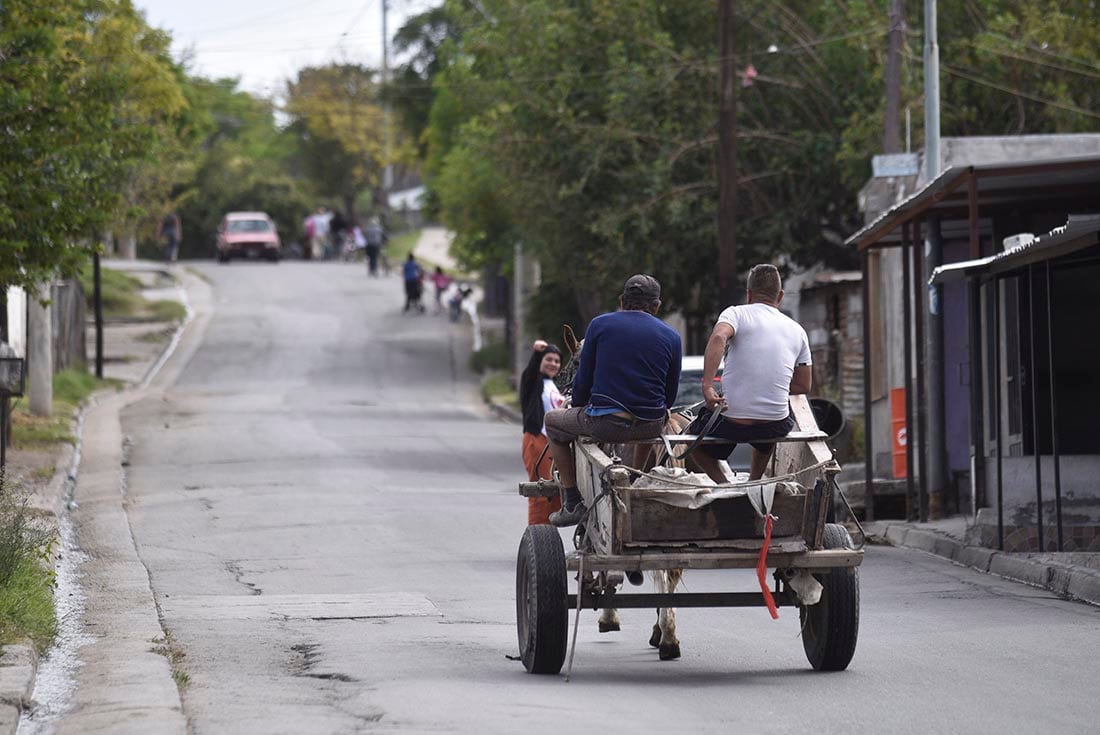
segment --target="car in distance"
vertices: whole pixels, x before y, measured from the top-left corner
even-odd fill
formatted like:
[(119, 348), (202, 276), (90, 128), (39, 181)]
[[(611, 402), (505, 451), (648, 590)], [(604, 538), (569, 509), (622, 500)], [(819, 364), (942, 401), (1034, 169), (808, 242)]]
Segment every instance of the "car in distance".
[[(697, 403), (703, 400), (702, 389), (702, 380), (704, 357), (699, 355), (697, 356), (683, 356), (682, 360), (680, 381), (675, 405), (687, 407)], [(714, 379), (716, 390), (721, 394), (721, 381), (722, 365), (720, 364), (718, 372)]]
[(273, 261), (279, 260), (281, 244), (274, 221), (264, 212), (231, 212), (225, 215), (218, 227), (216, 244), (218, 261), (225, 263), (234, 257), (263, 258)]

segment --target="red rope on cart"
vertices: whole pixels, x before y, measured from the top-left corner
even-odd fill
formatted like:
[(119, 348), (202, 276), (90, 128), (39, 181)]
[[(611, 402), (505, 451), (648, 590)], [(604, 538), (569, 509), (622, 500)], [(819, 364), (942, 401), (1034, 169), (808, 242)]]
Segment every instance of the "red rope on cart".
[(778, 609), (766, 579), (767, 563), (766, 565), (768, 551), (772, 534), (775, 517), (771, 513), (764, 515), (765, 525), (763, 543), (756, 568), (758, 579), (765, 603), (772, 618), (779, 619)]

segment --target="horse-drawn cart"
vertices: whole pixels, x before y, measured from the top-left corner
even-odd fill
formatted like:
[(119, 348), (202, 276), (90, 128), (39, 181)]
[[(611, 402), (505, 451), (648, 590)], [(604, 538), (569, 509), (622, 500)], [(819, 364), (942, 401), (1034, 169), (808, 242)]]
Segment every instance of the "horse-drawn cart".
[[(521, 542), (517, 562), (517, 622), (521, 659), (530, 673), (558, 673), (566, 660), (569, 610), (594, 609), (768, 606), (774, 618), (778, 607), (798, 606), (805, 652), (814, 670), (846, 669), (856, 646), (859, 611), (859, 567), (863, 556), (842, 525), (830, 522), (835, 479), (840, 470), (804, 396), (791, 396), (797, 428), (778, 443), (766, 477), (757, 483), (740, 482), (702, 487), (693, 477), (660, 468), (646, 472), (627, 466), (594, 443), (578, 440), (575, 453), (579, 488), (589, 511), (575, 535), (576, 550), (566, 555), (558, 530), (551, 526), (528, 526)], [(682, 569), (731, 569), (755, 567), (760, 587), (757, 591), (672, 593)], [(658, 593), (637, 594), (620, 592), (624, 572), (633, 577), (640, 571), (655, 572)], [(662, 437), (654, 442), (672, 457), (701, 441), (683, 434)], [(530, 496), (558, 492), (553, 482), (521, 483), (520, 494)], [(678, 641), (666, 656), (663, 616), (650, 643), (661, 648), (662, 659), (679, 656)], [(576, 574), (578, 594), (568, 593), (569, 574)], [(774, 570), (770, 584), (764, 575), (768, 569)]]

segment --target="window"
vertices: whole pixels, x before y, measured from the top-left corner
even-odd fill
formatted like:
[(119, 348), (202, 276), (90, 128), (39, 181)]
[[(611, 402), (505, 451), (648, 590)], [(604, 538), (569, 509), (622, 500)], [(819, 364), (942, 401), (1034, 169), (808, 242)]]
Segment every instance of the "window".
[(269, 233), (272, 229), (270, 224), (267, 220), (257, 219), (250, 219), (248, 220), (230, 220), (227, 224), (227, 231), (234, 234), (251, 233)]

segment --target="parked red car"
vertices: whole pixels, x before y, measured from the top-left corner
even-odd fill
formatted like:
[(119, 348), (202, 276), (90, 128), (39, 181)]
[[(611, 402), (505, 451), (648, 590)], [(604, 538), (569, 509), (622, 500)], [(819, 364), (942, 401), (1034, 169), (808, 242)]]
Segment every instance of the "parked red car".
[(232, 212), (225, 215), (217, 230), (217, 255), (219, 262), (228, 262), (232, 257), (263, 258), (273, 261), (279, 260), (281, 244), (274, 221), (264, 212)]

